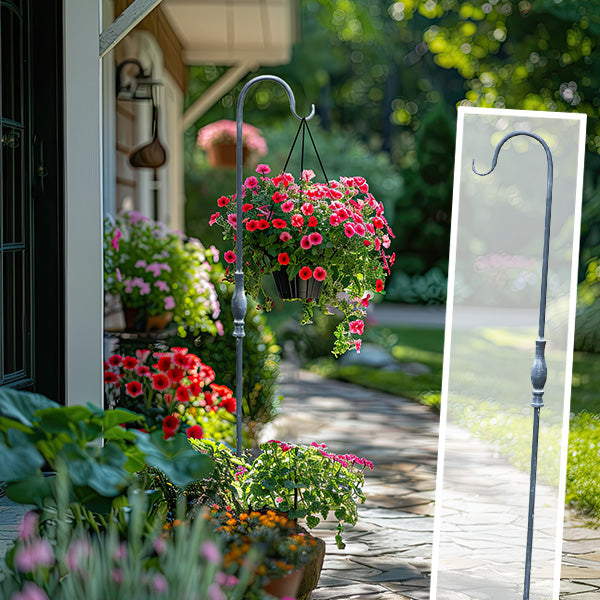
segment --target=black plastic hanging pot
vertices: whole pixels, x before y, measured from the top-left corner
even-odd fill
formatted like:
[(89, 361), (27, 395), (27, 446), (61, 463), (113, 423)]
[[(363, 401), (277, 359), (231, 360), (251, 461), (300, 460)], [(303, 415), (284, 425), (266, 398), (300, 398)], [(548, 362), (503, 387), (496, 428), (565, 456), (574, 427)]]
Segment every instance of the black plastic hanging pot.
[(282, 267), (279, 271), (274, 271), (273, 276), (277, 289), (280, 298), (284, 300), (297, 299), (311, 299), (315, 301), (319, 299), (324, 281), (318, 281), (312, 276), (306, 280), (301, 279), (298, 275), (291, 279), (289, 278), (286, 267)]

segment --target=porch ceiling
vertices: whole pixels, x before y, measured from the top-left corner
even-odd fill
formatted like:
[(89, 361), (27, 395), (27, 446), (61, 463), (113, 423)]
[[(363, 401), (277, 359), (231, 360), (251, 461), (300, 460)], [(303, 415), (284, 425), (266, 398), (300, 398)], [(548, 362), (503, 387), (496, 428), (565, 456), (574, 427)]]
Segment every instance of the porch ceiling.
[(183, 46), (183, 59), (188, 64), (204, 64), (233, 65), (243, 63), (266, 65), (284, 64), (290, 61), (292, 43), (296, 40), (296, 0), (163, 0), (161, 7)]

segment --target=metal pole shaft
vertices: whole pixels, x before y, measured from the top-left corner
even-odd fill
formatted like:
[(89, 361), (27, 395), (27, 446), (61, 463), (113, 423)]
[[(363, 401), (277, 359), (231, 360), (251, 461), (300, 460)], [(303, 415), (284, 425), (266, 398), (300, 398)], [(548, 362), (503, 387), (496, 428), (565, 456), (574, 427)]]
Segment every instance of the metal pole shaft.
[[(243, 339), (245, 335), (244, 326), (247, 307), (247, 301), (244, 286), (243, 259), (243, 248), (242, 239), (243, 235), (242, 188), (243, 106), (246, 94), (249, 88), (258, 82), (267, 80), (274, 81), (283, 86), (287, 93), (290, 105), (290, 110), (297, 119), (303, 119), (296, 112), (294, 95), (288, 84), (282, 79), (276, 76), (268, 75), (262, 75), (254, 78), (244, 85), (238, 98), (236, 118), (236, 225), (236, 256), (235, 289), (232, 301), (232, 310), (234, 322), (234, 330), (233, 335), (236, 339), (236, 455), (241, 457), (242, 447), (242, 425), (243, 403), (242, 395), (243, 389), (242, 383), (243, 367)], [(315, 108), (313, 104), (310, 113), (305, 119), (311, 119), (315, 113)]]

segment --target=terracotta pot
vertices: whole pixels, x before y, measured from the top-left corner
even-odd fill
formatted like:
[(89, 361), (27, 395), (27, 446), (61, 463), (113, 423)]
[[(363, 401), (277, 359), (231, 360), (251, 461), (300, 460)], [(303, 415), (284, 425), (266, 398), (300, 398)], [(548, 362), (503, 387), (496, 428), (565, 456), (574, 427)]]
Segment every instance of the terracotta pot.
[[(304, 566), (302, 579), (297, 592), (295, 596), (291, 596), (299, 600), (309, 600), (313, 590), (317, 587), (323, 565), (326, 548), (325, 542), (321, 539), (315, 536), (311, 536), (317, 543), (315, 554), (311, 560)], [(305, 535), (311, 535), (307, 533)]]
[(291, 279), (288, 276), (286, 268), (284, 266), (281, 270), (273, 272), (273, 276), (280, 299), (311, 299), (315, 301), (319, 299), (323, 285), (323, 281), (318, 281), (311, 276), (308, 280), (303, 280), (297, 275)]
[(124, 306), (123, 309), (126, 330), (133, 331), (163, 331), (171, 321), (173, 316), (173, 312), (166, 312), (158, 315), (146, 316), (144, 308), (130, 307)]
[[(236, 168), (236, 143), (232, 142), (219, 142), (211, 145), (206, 150), (208, 159), (211, 166), (216, 167), (227, 167)], [(248, 156), (248, 151), (244, 146), (242, 149), (242, 164), (246, 163)]]
[(263, 585), (263, 590), (268, 593), (277, 598), (291, 597), (296, 598), (297, 593), (301, 584), (305, 567), (297, 571), (294, 571), (278, 578), (270, 580), (267, 584)]

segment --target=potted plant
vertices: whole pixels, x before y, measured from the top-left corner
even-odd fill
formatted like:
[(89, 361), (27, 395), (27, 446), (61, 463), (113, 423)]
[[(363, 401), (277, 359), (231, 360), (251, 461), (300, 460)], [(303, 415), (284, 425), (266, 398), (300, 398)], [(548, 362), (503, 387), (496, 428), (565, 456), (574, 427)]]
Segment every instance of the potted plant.
[[(236, 152), (237, 126), (235, 121), (227, 120), (219, 120), (203, 127), (198, 131), (197, 145), (206, 151), (211, 167), (236, 167)], [(259, 129), (244, 123), (242, 127), (242, 155), (244, 164), (266, 154), (268, 146)]]
[(215, 505), (211, 512), (216, 531), (221, 537), (224, 544), (224, 564), (226, 568), (235, 565), (242, 567), (249, 549), (254, 548), (261, 552), (262, 560), (256, 571), (257, 576), (261, 578), (263, 590), (277, 598), (295, 597), (301, 584), (304, 568), (314, 556), (317, 549), (317, 542), (313, 537), (298, 530), (297, 524), (282, 513), (271, 510), (243, 512), (236, 514)]
[(199, 439), (203, 437), (231, 444), (235, 443), (235, 420), (236, 400), (231, 389), (226, 386), (215, 383), (215, 374), (212, 368), (186, 348), (174, 347), (168, 352), (152, 352), (148, 350), (137, 350), (134, 356), (110, 355), (104, 366), (105, 393), (108, 405), (127, 409), (144, 416), (144, 429), (150, 432), (163, 429), (164, 439), (172, 438), (177, 431), (185, 431), (188, 437)]
[[(310, 323), (315, 305), (327, 313), (337, 308), (344, 317), (335, 332), (334, 356), (351, 349), (360, 350), (366, 310), (375, 294), (383, 292), (386, 279), (396, 255), (387, 253), (394, 235), (384, 215), (384, 207), (370, 194), (367, 182), (361, 177), (341, 177), (339, 182), (313, 183), (314, 172), (305, 170), (298, 183), (290, 173), (282, 173), (274, 177), (269, 177), (270, 169), (267, 165), (259, 165), (256, 170), (259, 176), (248, 177), (243, 184), (243, 232), (244, 270), (248, 283), (248, 290), (254, 298), (264, 297), (263, 305), (268, 311), (274, 303), (260, 281), (263, 275), (273, 274), (280, 296), (284, 299), (301, 299), (303, 304), (303, 323)], [(216, 201), (220, 210), (211, 216), (210, 223), (222, 226), (224, 240), (231, 241), (236, 236), (237, 208), (235, 197), (223, 196)], [(225, 262), (234, 263), (237, 257), (231, 249), (224, 253)]]
[(218, 260), (219, 253), (215, 248), (205, 249), (199, 241), (169, 230), (161, 223), (152, 221), (134, 210), (114, 219), (108, 216), (105, 220), (104, 251), (105, 292), (120, 297), (123, 306), (128, 329), (147, 330), (166, 325), (171, 318), (182, 328), (187, 328), (197, 335), (201, 331), (217, 333), (221, 325), (217, 320), (220, 309), (216, 291), (209, 278), (210, 266)]
[[(192, 445), (199, 451), (211, 457), (214, 464), (214, 470), (211, 476), (199, 482), (196, 491), (201, 501), (211, 500), (221, 507), (227, 507), (233, 516), (256, 511), (273, 510), (292, 520), (304, 519), (308, 528), (315, 527), (332, 512), (338, 522), (336, 540), (338, 547), (343, 548), (342, 536), (344, 523), (356, 524), (358, 516), (356, 503), (366, 500), (362, 490), (365, 468), (373, 469), (373, 462), (353, 455), (338, 455), (330, 452), (325, 444), (297, 445), (273, 440), (259, 445), (262, 452), (253, 462), (248, 456), (237, 457), (226, 445), (203, 440), (191, 440)], [(317, 586), (325, 552), (325, 543), (315, 537), (317, 550), (306, 565), (297, 597), (302, 600), (309, 598), (311, 590)]]

